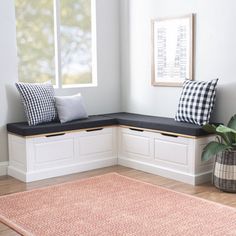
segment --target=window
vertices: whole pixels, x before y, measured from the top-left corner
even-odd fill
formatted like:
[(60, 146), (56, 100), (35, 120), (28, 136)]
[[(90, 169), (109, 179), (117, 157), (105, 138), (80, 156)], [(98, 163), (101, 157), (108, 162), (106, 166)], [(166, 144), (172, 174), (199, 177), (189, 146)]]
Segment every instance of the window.
[(92, 20), (95, 17), (93, 12), (95, 1), (91, 0), (15, 0), (17, 49), (18, 55), (18, 68), (19, 80), (22, 82), (36, 83), (51, 80), (55, 87), (66, 87), (89, 86), (96, 85), (96, 68), (94, 61), (91, 57), (96, 58), (94, 47), (95, 43), (94, 24)]

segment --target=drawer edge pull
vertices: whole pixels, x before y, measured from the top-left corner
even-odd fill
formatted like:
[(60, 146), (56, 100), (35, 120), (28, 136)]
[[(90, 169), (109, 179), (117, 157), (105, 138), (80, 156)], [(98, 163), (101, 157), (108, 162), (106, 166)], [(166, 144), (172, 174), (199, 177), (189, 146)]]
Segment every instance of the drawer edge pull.
[(173, 137), (174, 138), (178, 138), (180, 136), (177, 135), (165, 133), (161, 133), (161, 135), (166, 136)]
[(95, 129), (90, 129), (86, 130), (86, 132), (90, 132), (103, 130), (103, 128), (93, 128)]
[(139, 132), (143, 132), (145, 130), (134, 128), (129, 128), (130, 130)]
[(52, 137), (61, 136), (65, 135), (65, 133), (56, 133), (58, 134), (52, 134), (46, 135), (44, 136), (48, 138)]

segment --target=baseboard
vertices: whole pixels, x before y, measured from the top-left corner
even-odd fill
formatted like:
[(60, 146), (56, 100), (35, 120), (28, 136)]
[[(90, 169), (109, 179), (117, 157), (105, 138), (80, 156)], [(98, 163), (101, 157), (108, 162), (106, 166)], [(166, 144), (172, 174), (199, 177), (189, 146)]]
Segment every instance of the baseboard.
[(23, 171), (12, 166), (8, 166), (7, 171), (8, 175), (20, 180), (24, 182), (26, 182), (26, 173)]
[(195, 185), (197, 185), (208, 182), (212, 182), (212, 171), (207, 171), (209, 172), (206, 172), (195, 175)]
[(0, 176), (8, 175), (7, 174), (7, 172), (8, 162), (0, 162)]
[(46, 169), (35, 171), (33, 171), (26, 173), (23, 171), (11, 166), (8, 167), (8, 175), (9, 175), (18, 179), (25, 182), (30, 182), (44, 179), (49, 178), (60, 176), (77, 173), (95, 169), (97, 169), (110, 166), (117, 165), (117, 157), (111, 157), (113, 158), (109, 158), (92, 161), (83, 163), (77, 163), (65, 166), (63, 166), (55, 168)]
[(118, 160), (118, 164), (124, 166), (139, 170), (150, 173), (162, 176), (168, 178), (183, 182), (188, 184), (195, 185), (210, 181), (211, 177), (211, 172), (207, 172), (196, 175), (194, 175), (187, 173), (179, 171), (154, 165), (155, 164), (146, 163), (141, 161), (133, 160), (135, 159), (130, 159), (119, 157)]
[(211, 181), (212, 177), (212, 172), (206, 172), (195, 175), (192, 175), (184, 172), (178, 171), (171, 169), (158, 166), (152, 164), (139, 161), (132, 159), (128, 159), (124, 157), (119, 157), (117, 161), (117, 157), (109, 158), (98, 160), (82, 163), (77, 163), (65, 166), (29, 172), (27, 173), (23, 171), (12, 166), (8, 166), (8, 162), (0, 162), (0, 175), (9, 175), (22, 181), (26, 182), (30, 182), (38, 180), (71, 174), (101, 168), (115, 165), (119, 164), (119, 165), (128, 167), (150, 173), (173, 179), (189, 184), (193, 185), (197, 185), (206, 182)]

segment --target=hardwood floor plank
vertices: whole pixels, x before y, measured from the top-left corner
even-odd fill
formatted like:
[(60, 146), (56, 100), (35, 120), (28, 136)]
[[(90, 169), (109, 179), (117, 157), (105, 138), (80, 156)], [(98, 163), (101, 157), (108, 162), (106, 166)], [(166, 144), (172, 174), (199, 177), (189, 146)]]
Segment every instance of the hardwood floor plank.
[[(25, 183), (8, 176), (4, 176), (0, 177), (0, 196), (3, 195), (30, 190), (53, 185), (90, 177), (104, 174), (112, 172), (115, 172), (131, 178), (167, 188), (175, 191), (180, 192), (198, 197), (230, 206), (236, 208), (236, 194), (225, 193), (220, 191), (214, 187), (211, 183), (203, 184), (198, 186), (194, 186), (190, 185), (177, 181), (169, 179), (159, 176), (125, 167), (121, 166), (112, 166), (114, 167), (109, 167), (75, 174), (71, 175), (64, 176), (43, 180), (30, 183)], [(6, 226), (0, 223), (0, 236), (13, 236), (20, 235), (15, 232)]]

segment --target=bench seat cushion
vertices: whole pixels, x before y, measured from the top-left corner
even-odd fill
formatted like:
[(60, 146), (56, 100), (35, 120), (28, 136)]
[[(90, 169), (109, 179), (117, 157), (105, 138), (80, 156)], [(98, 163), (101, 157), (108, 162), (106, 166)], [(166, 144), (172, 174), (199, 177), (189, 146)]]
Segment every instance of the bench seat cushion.
[(87, 119), (77, 120), (66, 123), (61, 124), (60, 122), (54, 122), (46, 123), (34, 126), (29, 126), (27, 122), (21, 122), (8, 124), (7, 127), (8, 132), (14, 133), (23, 136), (27, 136), (44, 134), (51, 133), (69, 131), (80, 129), (94, 128), (99, 127), (112, 125), (116, 125), (118, 121), (114, 118), (97, 115), (98, 116), (91, 116)]
[(54, 122), (42, 124), (34, 126), (29, 126), (26, 122), (14, 123), (6, 125), (9, 132), (24, 136), (36, 135), (49, 133), (60, 132), (82, 129), (93, 128), (104, 126), (115, 125), (123, 125), (141, 128), (147, 129), (151, 129), (161, 131), (174, 133), (192, 136), (201, 136), (206, 135), (206, 133), (201, 126), (182, 122), (178, 122), (171, 118), (158, 117), (127, 113), (112, 113), (114, 114), (99, 115), (95, 116), (91, 116), (87, 119), (73, 121), (66, 123), (62, 124), (58, 122)]
[(182, 134), (192, 136), (202, 136), (207, 134), (202, 128), (201, 126), (193, 124), (182, 122), (178, 122), (171, 118), (161, 117), (143, 115), (127, 113), (116, 113), (112, 114), (106, 115), (111, 118), (116, 118), (119, 124), (122, 125), (137, 127), (141, 128), (150, 129), (169, 132), (180, 134)]

